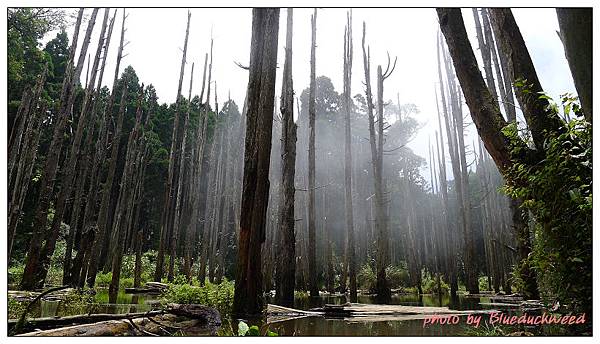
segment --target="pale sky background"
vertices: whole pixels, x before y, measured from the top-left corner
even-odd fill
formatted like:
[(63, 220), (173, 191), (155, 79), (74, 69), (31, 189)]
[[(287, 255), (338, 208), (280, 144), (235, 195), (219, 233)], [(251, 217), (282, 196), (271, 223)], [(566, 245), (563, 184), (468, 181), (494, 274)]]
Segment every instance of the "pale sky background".
[[(367, 26), (367, 43), (371, 48), (372, 71), (380, 64), (384, 69), (387, 62), (386, 52), (398, 57), (397, 68), (384, 85), (384, 99), (396, 101), (396, 94), (399, 93), (401, 103), (415, 103), (420, 110), (418, 120), (424, 125), (417, 136), (408, 146), (417, 154), (427, 159), (429, 136), (434, 140), (437, 123), (434, 89), (437, 81), (436, 38), (439, 28), (435, 9), (412, 8), (367, 9), (353, 9), (354, 58), (352, 80), (352, 94), (364, 93), (364, 77), (361, 44), (363, 20)], [(248, 65), (251, 31), (251, 9), (197, 9), (192, 9), (188, 50), (188, 63), (183, 85), (183, 93), (187, 98), (191, 63), (195, 62), (193, 95), (200, 93), (204, 55), (209, 49), (212, 29), (214, 41), (213, 80), (217, 81), (219, 103), (226, 101), (229, 91), (233, 100), (242, 108), (248, 80), (247, 71), (235, 66), (234, 61)], [(176, 96), (187, 14), (186, 8), (128, 8), (125, 39), (130, 42), (125, 48), (126, 57), (122, 60), (121, 71), (130, 64), (136, 71), (142, 83), (154, 85), (160, 102), (173, 102)], [(555, 10), (549, 8), (513, 9), (514, 14), (525, 40), (544, 90), (556, 100), (560, 94), (575, 91), (562, 45), (556, 33), (558, 26)], [(325, 8), (318, 10), (317, 29), (316, 74), (329, 76), (339, 94), (342, 89), (343, 34), (347, 9)], [(309, 85), (310, 62), (310, 19), (313, 9), (301, 8), (294, 10), (293, 73), (294, 85), (297, 95)], [(119, 9), (111, 43), (103, 84), (111, 87), (123, 9)], [(286, 9), (281, 9), (280, 17), (279, 48), (276, 93), (280, 94), (285, 41)], [(473, 47), (479, 59), (472, 10), (463, 8), (463, 16)], [(98, 15), (90, 50), (94, 53), (103, 13), (102, 9)], [(477, 138), (474, 126), (470, 125), (466, 130), (465, 144), (471, 144)], [(425, 168), (421, 174), (429, 181), (429, 172)], [(375, 91), (375, 76), (372, 72), (372, 82)], [(55, 37), (53, 32), (46, 40)], [(69, 38), (73, 29), (68, 30)]]

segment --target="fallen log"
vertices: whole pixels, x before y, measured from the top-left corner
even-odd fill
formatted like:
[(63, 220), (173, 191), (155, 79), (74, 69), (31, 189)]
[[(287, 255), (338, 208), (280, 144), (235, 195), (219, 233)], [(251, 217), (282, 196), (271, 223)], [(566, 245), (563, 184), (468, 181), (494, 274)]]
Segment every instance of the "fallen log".
[(157, 282), (147, 282), (144, 287), (139, 287), (125, 288), (125, 293), (128, 294), (160, 294), (168, 289), (169, 287), (168, 285), (163, 283)]
[(221, 322), (220, 313), (215, 309), (211, 307), (206, 306), (197, 304), (177, 304), (171, 303), (167, 305), (166, 312), (176, 315), (194, 319), (204, 320), (208, 325), (215, 326), (220, 326)]
[(460, 316), (472, 314), (482, 314), (495, 312), (495, 310), (468, 310), (463, 311), (455, 310), (451, 310), (447, 307), (422, 307), (398, 305), (382, 305), (370, 304), (351, 303), (344, 305), (326, 305), (325, 307), (317, 308), (306, 311), (288, 308), (269, 304), (267, 308), (267, 323), (281, 322), (300, 317), (319, 316), (326, 318), (332, 318), (343, 317), (345, 321), (356, 322), (366, 322), (389, 321), (421, 319), (434, 315), (455, 315)]
[(152, 282), (148, 282), (144, 285), (148, 288), (158, 289), (162, 289), (164, 290), (169, 288), (169, 285), (164, 283), (158, 282), (154, 282), (150, 281)]
[(38, 336), (146, 336), (173, 335), (176, 331), (180, 331), (184, 334), (197, 336), (202, 335), (214, 335), (217, 329), (208, 325), (200, 319), (184, 319), (172, 314), (164, 314), (155, 317), (154, 322), (147, 318), (141, 318), (103, 321), (90, 324), (84, 324), (48, 330), (32, 332), (18, 335), (23, 337)]
[[(134, 313), (118, 314), (88, 314), (59, 317), (52, 317), (27, 319), (27, 322), (22, 326), (22, 332), (33, 331), (38, 329), (43, 330), (53, 329), (59, 327), (70, 326), (82, 324), (86, 324), (104, 321), (113, 320), (132, 319), (142, 317), (162, 315), (166, 311), (158, 310), (154, 310), (156, 311)], [(8, 327), (9, 333), (15, 327), (18, 322), (18, 319), (8, 319)]]
[[(184, 329), (188, 335), (199, 335), (214, 334), (221, 323), (220, 313), (216, 309), (202, 305), (190, 304), (168, 304), (166, 309), (140, 313), (116, 314), (93, 314), (54, 318), (29, 319), (20, 330), (36, 331), (19, 335), (26, 336), (109, 336), (132, 335), (162, 335), (169, 334), (174, 330)], [(17, 325), (17, 321), (14, 322), (13, 328)], [(9, 319), (9, 328), (12, 323)]]
[(150, 288), (137, 288), (133, 287), (131, 288), (125, 288), (124, 290), (125, 294), (160, 294), (164, 291), (160, 289)]

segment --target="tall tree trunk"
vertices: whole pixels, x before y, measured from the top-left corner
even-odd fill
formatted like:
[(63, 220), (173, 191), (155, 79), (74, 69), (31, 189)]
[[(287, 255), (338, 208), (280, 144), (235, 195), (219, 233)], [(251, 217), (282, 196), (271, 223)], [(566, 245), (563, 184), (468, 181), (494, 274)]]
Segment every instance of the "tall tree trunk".
[(261, 246), (265, 239), (265, 221), (269, 190), (269, 169), (271, 146), (271, 134), (273, 117), (279, 18), (279, 9), (253, 9), (253, 15), (251, 49), (247, 95), (247, 112), (243, 186), (240, 229), (238, 244), (238, 257), (233, 308), (233, 313), (238, 315), (262, 313), (264, 305), (263, 300), (261, 258)]
[(186, 166), (186, 150), (188, 138), (189, 124), (191, 108), (191, 100), (193, 81), (194, 62), (192, 64), (191, 71), (187, 109), (183, 129), (183, 135), (179, 149), (179, 171), (175, 204), (175, 210), (173, 224), (173, 235), (171, 239), (170, 255), (167, 280), (171, 282), (174, 278), (174, 272), (175, 262), (177, 255), (177, 251), (179, 244), (179, 236), (181, 232), (180, 226), (181, 220), (182, 208), (186, 206), (185, 204), (182, 205), (185, 177), (186, 170), (190, 168), (190, 166)]
[[(113, 186), (119, 183), (120, 177), (115, 181), (115, 176), (119, 154), (119, 149), (127, 95), (127, 87), (123, 81), (119, 109), (116, 120), (111, 147), (107, 176), (101, 191), (102, 197), (96, 221), (94, 221), (95, 205), (95, 200), (89, 200), (84, 217), (84, 231), (88, 233), (86, 240), (90, 241), (88, 258), (85, 257), (87, 250), (79, 250), (73, 265), (82, 265), (79, 281), (80, 286), (85, 278), (88, 287), (93, 287), (100, 262), (102, 250), (108, 240), (111, 226), (109, 220), (112, 207), (110, 203)], [(113, 81), (113, 88), (107, 104), (104, 108), (103, 114), (105, 121), (109, 121), (109, 116), (112, 116), (112, 110), (115, 99), (121, 60), (123, 56), (126, 13), (123, 9), (121, 33)], [(96, 152), (98, 158), (102, 158), (105, 145), (98, 141)], [(91, 185), (88, 194), (96, 196), (96, 185)], [(97, 182), (100, 186), (100, 171), (96, 171)], [(104, 128), (108, 131), (108, 122)], [(97, 165), (94, 169), (99, 169), (102, 167)], [(106, 136), (103, 140), (109, 140)], [(99, 163), (96, 158), (95, 163)]]
[(19, 137), (10, 148), (9, 164), (8, 233), (8, 261), (10, 261), (11, 253), (17, 226), (19, 223), (23, 206), (25, 201), (37, 153), (40, 136), (40, 129), (47, 104), (41, 101), (41, 94), (46, 78), (48, 66), (45, 65), (34, 87), (33, 92), (25, 91), (20, 108), (20, 113), (22, 126), (17, 134)]
[(507, 66), (506, 57), (503, 55), (499, 56), (496, 42), (494, 40), (488, 13), (487, 9), (482, 9), (482, 19), (484, 32), (487, 43), (487, 47), (490, 51), (496, 73), (501, 100), (506, 113), (506, 118), (508, 122), (512, 122), (516, 121), (516, 109), (514, 103), (513, 90), (511, 80), (507, 74)]
[(314, 297), (319, 295), (317, 284), (316, 249), (316, 230), (315, 186), (315, 115), (315, 96), (316, 88), (315, 69), (316, 29), (317, 12), (315, 8), (314, 13), (311, 17), (312, 36), (311, 47), (311, 63), (308, 110), (309, 114), (309, 134), (308, 161), (308, 253), (309, 287), (310, 295)]
[[(475, 258), (474, 232), (471, 223), (471, 211), (468, 172), (466, 161), (466, 151), (464, 141), (463, 112), (462, 111), (460, 90), (456, 85), (450, 62), (445, 59), (448, 85), (450, 89), (451, 108), (453, 117), (455, 141), (454, 142), (457, 155), (456, 170), (459, 171), (459, 177), (461, 182), (457, 184), (458, 195), (461, 200), (460, 206), (461, 220), (463, 231), (464, 253), (464, 262), (466, 277), (466, 286), (468, 291), (473, 294), (479, 294), (477, 262)], [(488, 84), (494, 85), (490, 64), (490, 74), (488, 78)], [(493, 95), (494, 99), (498, 98)]]
[(508, 57), (508, 71), (515, 82), (515, 94), (521, 105), (522, 110), (536, 148), (540, 152), (544, 151), (545, 132), (551, 132), (559, 130), (562, 126), (561, 122), (556, 113), (552, 111), (547, 99), (539, 96), (543, 90), (523, 38), (510, 9), (493, 8), (489, 10), (490, 17), (495, 36), (501, 48), (501, 54)]
[(293, 117), (294, 105), (294, 95), (292, 73), (292, 51), (293, 29), (293, 8), (287, 8), (287, 30), (286, 35), (285, 58), (281, 96), (280, 109), (282, 116), (281, 151), (281, 187), (279, 225), (281, 252), (278, 256), (276, 300), (281, 306), (293, 307), (294, 303), (295, 276), (296, 272), (295, 227), (294, 207), (295, 201), (295, 172), (297, 127)]
[[(453, 237), (454, 237), (452, 224), (450, 220), (450, 209), (449, 204), (445, 154), (442, 124), (442, 114), (439, 108), (439, 104), (436, 92), (436, 103), (438, 118), (439, 142), (438, 139), (438, 132), (436, 132), (436, 144), (440, 175), (439, 179), (443, 206), (442, 222), (446, 229), (444, 235), (445, 239), (444, 242), (446, 254), (446, 269), (448, 273), (448, 278), (450, 285), (450, 292), (452, 297), (456, 297), (458, 289), (458, 281), (456, 271), (457, 270), (455, 249)], [(446, 116), (446, 106), (443, 85), (440, 81), (440, 88), (442, 99), (442, 104), (444, 111), (444, 116)], [(438, 61), (438, 72), (441, 81), (440, 65)]]
[(98, 64), (104, 41), (104, 34), (108, 17), (108, 10), (105, 10), (104, 22), (103, 22), (95, 58), (94, 59), (94, 69), (92, 72), (92, 79), (85, 92), (83, 103), (77, 125), (77, 129), (73, 138), (71, 149), (68, 154), (68, 158), (63, 166), (64, 174), (61, 183), (61, 187), (54, 207), (55, 209), (51, 229), (44, 234), (44, 244), (39, 251), (38, 264), (36, 272), (37, 287), (42, 287), (46, 277), (50, 262), (50, 257), (54, 253), (54, 249), (64, 214), (67, 199), (71, 192), (75, 175), (77, 160), (79, 153), (81, 141), (83, 137), (84, 131), (88, 123), (87, 119), (93, 95), (94, 85)]
[(588, 122), (592, 123), (593, 96), (592, 89), (592, 62), (593, 58), (592, 49), (592, 8), (556, 8), (560, 32), (559, 34), (564, 47), (566, 58), (567, 58), (576, 89), (582, 106), (585, 118)]
[[(93, 147), (94, 129), (95, 127), (98, 103), (97, 98), (99, 91), (102, 87), (102, 83), (107, 54), (109, 48), (117, 10), (115, 9), (108, 28), (108, 32), (104, 40), (102, 62), (99, 73), (96, 89), (92, 95), (92, 104), (90, 105), (91, 117), (91, 121), (83, 148), (88, 150), (78, 159), (82, 161), (77, 175), (76, 188), (74, 193), (75, 197), (72, 208), (72, 212), (69, 231), (66, 242), (66, 248), (63, 266), (63, 286), (72, 282), (72, 274), (71, 270), (72, 262), (72, 251), (74, 239), (78, 236), (79, 230), (79, 220), (85, 207), (81, 206), (85, 203), (84, 196), (85, 188), (88, 175), (90, 175), (90, 183), (94, 183), (95, 179), (93, 175), (94, 171), (94, 165), (90, 167)], [(97, 141), (102, 142), (104, 131), (104, 124), (105, 118), (101, 118), (99, 122)], [(106, 9), (105, 18), (108, 16), (108, 9)], [(87, 87), (93, 87), (91, 84)]]
[[(180, 122), (181, 103), (180, 99), (181, 95), (183, 79), (185, 69), (191, 12), (188, 11), (186, 31), (178, 85), (178, 89), (176, 99), (176, 106), (169, 160), (168, 174), (168, 178), (165, 190), (165, 198), (163, 210), (161, 217), (161, 225), (159, 247), (154, 280), (160, 282), (163, 275), (165, 247), (168, 247), (172, 240), (168, 240), (173, 234), (175, 230), (179, 231), (179, 228), (174, 228), (176, 199), (178, 190), (177, 185), (178, 172), (180, 167), (179, 160), (179, 152), (182, 133)], [(169, 261), (173, 261), (175, 257), (171, 256)]]
[(138, 152), (140, 128), (142, 116), (142, 105), (144, 90), (143, 84), (139, 95), (136, 113), (136, 121), (133, 129), (129, 136), (125, 164), (123, 172), (123, 177), (112, 226), (113, 237), (113, 252), (108, 256), (113, 258), (111, 259), (112, 278), (109, 287), (109, 303), (116, 303), (117, 294), (118, 294), (121, 269), (123, 252), (124, 248), (123, 246), (127, 231), (129, 230), (131, 218), (133, 217), (133, 210), (132, 203), (135, 192), (135, 181), (134, 174), (137, 168), (141, 170), (139, 163), (139, 158), (140, 152)]
[[(455, 68), (474, 122), (487, 150), (491, 155), (501, 172), (505, 172), (511, 165), (511, 158), (509, 152), (508, 139), (502, 134), (501, 130), (506, 124), (499, 110), (498, 104), (491, 96), (480, 74), (472, 49), (469, 44), (466, 32), (460, 11), (455, 9), (437, 9), (440, 25), (445, 36)], [(523, 42), (510, 11), (491, 10), (492, 21), (497, 38), (502, 42), (504, 53), (512, 52), (509, 65), (514, 80), (522, 79), (525, 75), (528, 83), (535, 90), (541, 89), (534, 70)], [(515, 92), (524, 107), (525, 117), (534, 135), (534, 141), (538, 147), (543, 130), (554, 128), (556, 119), (553, 115), (548, 115), (540, 109), (539, 101), (529, 96), (522, 89)], [(541, 124), (542, 118), (546, 118), (548, 123)], [(521, 42), (517, 42), (520, 36)]]
[(38, 271), (40, 263), (40, 253), (43, 237), (46, 232), (48, 219), (47, 215), (53, 193), (58, 166), (62, 151), (65, 130), (75, 98), (74, 88), (81, 74), (85, 57), (90, 40), (98, 9), (94, 9), (91, 16), (80, 52), (77, 65), (73, 67), (73, 61), (77, 44), (80, 24), (83, 13), (83, 7), (79, 13), (70, 49), (69, 58), (62, 86), (59, 109), (51, 143), (49, 147), (41, 180), (39, 196), (36, 205), (32, 236), (30, 242), (25, 264), (25, 268), (20, 286), (24, 290), (31, 290), (40, 286), (43, 282), (38, 279)]
[(353, 52), (352, 23), (352, 12), (347, 15), (347, 23), (344, 38), (344, 74), (343, 78), (344, 90), (344, 108), (345, 112), (344, 133), (344, 149), (345, 153), (344, 166), (345, 223), (347, 232), (345, 252), (349, 273), (350, 297), (351, 302), (357, 302), (356, 260), (353, 207), (352, 172), (351, 110), (352, 103), (351, 96), (351, 83)]
[(482, 139), (486, 149), (490, 154), (501, 171), (505, 171), (511, 165), (511, 161), (508, 148), (509, 140), (500, 130), (506, 126), (506, 122), (501, 114), (497, 103), (491, 95), (479, 71), (473, 51), (469, 43), (461, 13), (459, 9), (438, 8), (437, 11), (441, 29), (444, 35), (460, 84), (463, 89), (466, 102), (470, 110), (472, 118)]
[[(197, 223), (200, 194), (200, 175), (202, 163), (203, 144), (206, 126), (204, 124), (206, 116), (199, 116), (196, 137), (196, 147), (192, 147), (191, 178), (191, 189), (189, 193), (190, 197), (189, 213), (190, 219), (186, 228), (186, 236), (184, 248), (184, 257), (183, 272), (186, 276), (188, 282), (191, 282), (193, 261), (193, 249), (195, 242), (195, 235), (197, 231)], [(201, 98), (199, 104), (202, 104), (202, 97), (204, 93), (206, 78), (206, 73), (208, 54), (205, 54), (205, 59), (203, 75)]]
[(383, 73), (380, 66), (378, 66), (377, 74), (378, 98), (378, 127), (376, 132), (374, 119), (372, 94), (370, 82), (370, 55), (365, 48), (366, 25), (363, 21), (363, 33), (362, 44), (366, 91), (367, 105), (367, 110), (369, 129), (369, 137), (371, 153), (371, 160), (374, 178), (375, 202), (375, 231), (377, 235), (376, 284), (377, 301), (381, 303), (388, 303), (391, 297), (391, 291), (386, 278), (386, 268), (389, 262), (388, 232), (387, 223), (384, 207), (383, 184), (383, 175), (382, 175), (383, 163), (383, 81), (393, 70), (389, 72), (389, 62), (385, 73)]

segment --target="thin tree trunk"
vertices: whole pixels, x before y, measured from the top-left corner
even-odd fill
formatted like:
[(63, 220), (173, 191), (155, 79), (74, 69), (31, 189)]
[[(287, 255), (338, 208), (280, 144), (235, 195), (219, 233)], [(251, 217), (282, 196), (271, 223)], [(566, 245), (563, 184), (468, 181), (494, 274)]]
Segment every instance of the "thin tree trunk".
[[(161, 217), (161, 225), (159, 247), (154, 280), (160, 282), (163, 275), (165, 249), (172, 240), (168, 240), (178, 228), (173, 228), (175, 217), (175, 209), (177, 194), (177, 180), (179, 168), (179, 151), (181, 143), (180, 115), (181, 105), (180, 99), (181, 95), (183, 79), (185, 69), (191, 12), (188, 11), (186, 31), (178, 85), (175, 114), (169, 160), (168, 174), (168, 178), (165, 190), (165, 198), (163, 210)], [(173, 261), (175, 257), (171, 256), (169, 261)], [(171, 255), (173, 253), (171, 248)]]
[[(44, 232), (41, 236), (45, 241), (43, 246), (34, 245), (30, 245), (30, 249), (23, 277), (23, 284), (31, 285), (26, 280), (26, 276), (34, 275), (33, 279), (35, 287), (42, 287), (45, 280), (49, 263), (49, 259), (53, 252), (60, 227), (63, 215), (66, 199), (70, 193), (74, 176), (76, 158), (78, 154), (84, 128), (87, 123), (86, 120), (90, 98), (93, 87), (86, 89), (86, 94), (82, 108), (77, 130), (73, 139), (72, 148), (69, 154), (68, 163), (63, 166), (66, 170), (55, 206), (55, 212), (53, 222), (50, 231), (46, 231), (47, 218), (35, 223), (36, 228), (39, 225)], [(99, 11), (95, 8), (86, 33), (86, 40), (83, 42), (89, 44), (89, 35), (91, 35), (95, 21), (95, 15)], [(102, 32), (94, 63), (95, 68), (97, 69), (97, 60), (102, 47), (103, 36), (106, 24), (107, 15), (102, 26)], [(46, 216), (47, 212), (46, 206), (49, 204), (45, 201), (50, 196), (42, 196), (42, 202), (38, 203), (38, 207), (42, 207), (38, 216)], [(58, 161), (55, 163), (49, 163), (46, 167), (52, 167), (48, 174), (54, 180), (58, 167)], [(62, 135), (65, 127), (60, 123), (55, 128), (55, 135), (59, 129), (61, 137), (56, 136), (52, 140), (63, 141)], [(73, 90), (69, 97), (68, 107), (65, 112), (70, 111), (75, 100), (75, 93)], [(57, 142), (59, 154), (62, 149), (62, 142)], [(47, 161), (51, 159), (52, 150), (49, 150)], [(41, 240), (37, 238), (31, 241), (37, 243)], [(35, 233), (38, 229), (34, 229), (34, 236), (38, 237)], [(80, 54), (81, 68), (83, 63)], [(48, 184), (55, 184), (53, 180)], [(31, 250), (35, 246), (35, 253)], [(29, 259), (30, 254), (32, 259)]]
[(356, 260), (355, 242), (354, 235), (353, 197), (352, 182), (352, 169), (351, 116), (351, 81), (353, 53), (352, 22), (352, 12), (347, 15), (347, 22), (344, 39), (345, 42), (344, 47), (344, 107), (345, 113), (344, 132), (345, 136), (344, 147), (345, 152), (344, 167), (344, 175), (345, 215), (345, 221), (347, 233), (347, 238), (345, 250), (349, 274), (350, 294), (350, 298), (351, 302), (357, 302)]
[(112, 227), (114, 241), (113, 243), (112, 262), (112, 278), (109, 287), (109, 303), (116, 303), (119, 286), (123, 252), (123, 246), (127, 231), (129, 228), (133, 210), (132, 203), (135, 192), (135, 185), (134, 174), (137, 170), (141, 170), (139, 163), (139, 158), (140, 152), (138, 151), (140, 130), (142, 115), (142, 104), (144, 89), (143, 84), (138, 99), (138, 106), (136, 112), (136, 121), (133, 129), (129, 136), (127, 147), (126, 159), (123, 173), (123, 177)]
[[(41, 102), (40, 98), (46, 78), (48, 65), (46, 65), (38, 78), (32, 93), (26, 90), (21, 105), (22, 107), (20, 112), (22, 127), (17, 134), (20, 137), (14, 142), (14, 146), (10, 147), (9, 167), (9, 174), (8, 227), (8, 259), (10, 260), (12, 248), (17, 227), (19, 223), (23, 206), (25, 201), (37, 153), (40, 136), (40, 129), (47, 105), (45, 102)], [(10, 164), (12, 160), (12, 169)], [(27, 123), (25, 127), (25, 120)]]
[[(547, 99), (538, 96), (543, 90), (523, 38), (510, 9), (503, 9), (495, 8), (489, 10), (490, 17), (495, 36), (501, 48), (501, 54), (508, 57), (508, 70), (515, 83), (515, 94), (521, 105), (522, 110), (536, 148), (540, 153), (544, 151), (545, 132), (553, 132), (562, 127), (561, 121), (551, 108)], [(519, 87), (518, 82), (524, 84)]]
[(74, 55), (77, 44), (83, 9), (81, 8), (77, 20), (64, 79), (62, 86), (59, 110), (52, 140), (49, 146), (40, 186), (39, 196), (36, 202), (35, 217), (33, 223), (33, 230), (27, 254), (23, 276), (19, 287), (24, 290), (31, 290), (40, 286), (44, 282), (39, 280), (37, 274), (40, 262), (40, 251), (48, 220), (47, 215), (53, 193), (58, 166), (63, 146), (64, 133), (75, 98), (74, 87), (81, 74), (84, 59), (86, 54), (98, 9), (93, 10), (81, 49), (77, 65), (73, 66)]
[(281, 151), (281, 178), (279, 225), (281, 253), (278, 257), (276, 299), (279, 304), (286, 307), (294, 307), (294, 297), (296, 266), (296, 250), (294, 206), (295, 202), (295, 172), (297, 127), (293, 117), (294, 105), (294, 95), (292, 73), (292, 51), (293, 29), (293, 8), (287, 8), (287, 27), (285, 53), (285, 58), (281, 96), (280, 109), (282, 116)]
[[(88, 232), (87, 240), (91, 241), (88, 258), (84, 258), (87, 250), (79, 250), (74, 263), (74, 267), (79, 264), (82, 266), (79, 281), (80, 286), (85, 278), (89, 287), (93, 287), (100, 262), (101, 251), (108, 240), (110, 228), (113, 227), (109, 223), (110, 214), (112, 206), (110, 204), (113, 186), (119, 182), (120, 178), (119, 176), (115, 182), (115, 176), (117, 165), (122, 128), (128, 89), (124, 81), (122, 84), (122, 91), (121, 98), (111, 145), (111, 150), (106, 180), (101, 191), (102, 195), (100, 206), (97, 218), (94, 222), (96, 185), (91, 185), (89, 190), (88, 195), (93, 195), (93, 199), (88, 201), (89, 206), (86, 206), (86, 212), (84, 216), (84, 232)], [(104, 120), (109, 122), (109, 116), (112, 115), (112, 109), (115, 99), (121, 60), (123, 56), (125, 27), (126, 14), (123, 9), (120, 43), (117, 54), (117, 58), (113, 80), (113, 89), (103, 112)], [(100, 141), (97, 143), (96, 158), (102, 158), (104, 154), (103, 150), (105, 146)], [(96, 178), (99, 187), (100, 182), (100, 170), (101, 166), (97, 166), (93, 169), (98, 169)], [(108, 130), (108, 123), (105, 123), (105, 130)], [(95, 159), (94, 163), (98, 164), (98, 159)], [(86, 259), (88, 264), (83, 264)], [(108, 140), (107, 136), (104, 140)]]
[(309, 137), (308, 160), (308, 250), (309, 290), (312, 297), (318, 296), (319, 293), (317, 285), (316, 248), (316, 232), (315, 183), (315, 98), (316, 87), (315, 70), (316, 29), (316, 22), (317, 12), (315, 8), (314, 13), (311, 17), (312, 36), (311, 47), (311, 63), (308, 112), (309, 112)]

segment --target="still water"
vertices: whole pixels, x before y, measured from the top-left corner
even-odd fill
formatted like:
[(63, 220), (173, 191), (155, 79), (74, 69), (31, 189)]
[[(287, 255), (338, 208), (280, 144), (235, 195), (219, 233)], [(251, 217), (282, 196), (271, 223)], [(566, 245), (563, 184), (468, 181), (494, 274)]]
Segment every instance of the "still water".
[[(258, 325), (264, 334), (267, 330), (276, 332), (281, 336), (453, 336), (469, 334), (470, 326), (465, 323), (465, 315), (457, 325), (436, 325), (423, 327), (423, 320), (404, 320), (365, 322), (358, 322), (351, 318), (327, 319), (320, 317), (312, 317), (293, 319), (275, 323), (267, 324), (264, 319), (242, 319), (250, 325)], [(108, 313), (119, 314), (131, 312), (145, 312), (155, 308), (160, 296), (150, 295), (137, 295), (125, 294), (123, 290), (118, 293), (117, 303), (108, 303), (108, 291), (100, 289), (95, 296), (95, 304), (90, 304), (79, 313)], [(454, 310), (466, 310), (493, 309), (489, 306), (479, 303), (490, 303), (490, 297), (469, 297), (461, 295), (456, 299), (452, 300), (449, 296), (421, 295), (394, 295), (390, 303), (409, 306), (417, 306), (448, 307)], [(322, 296), (317, 298), (300, 298), (295, 300), (294, 308), (306, 310), (328, 304), (342, 304), (348, 301), (344, 296)], [(61, 301), (43, 301), (34, 311), (34, 317), (46, 317), (72, 315), (74, 311), (64, 307), (59, 307)], [(219, 335), (231, 335), (237, 333), (237, 326), (239, 319), (224, 318), (222, 327), (219, 331)], [(374, 297), (365, 295), (359, 295), (358, 302), (368, 304), (374, 303)]]

